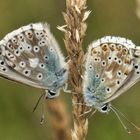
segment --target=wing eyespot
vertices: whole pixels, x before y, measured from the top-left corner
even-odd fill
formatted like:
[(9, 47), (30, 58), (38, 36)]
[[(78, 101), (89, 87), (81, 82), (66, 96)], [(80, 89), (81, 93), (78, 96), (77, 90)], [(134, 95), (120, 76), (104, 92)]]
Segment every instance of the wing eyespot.
[(40, 63), (39, 66), (41, 68), (45, 68), (45, 65), (42, 63)]
[(6, 72), (7, 70), (6, 66), (5, 68), (4, 66), (2, 69), (3, 72)]
[(36, 53), (40, 51), (40, 48), (38, 46), (34, 46), (33, 49), (35, 53), (36, 51)]
[(31, 70), (25, 69), (23, 72), (24, 75), (26, 76), (30, 76), (31, 72)]
[(19, 65), (21, 68), (25, 68), (26, 67), (26, 63), (23, 61), (22, 60), (19, 64)]
[(43, 78), (43, 74), (42, 73), (38, 73), (37, 75), (37, 79), (40, 80), (44, 79)]
[(107, 93), (111, 93), (111, 88), (107, 87), (106, 90)]

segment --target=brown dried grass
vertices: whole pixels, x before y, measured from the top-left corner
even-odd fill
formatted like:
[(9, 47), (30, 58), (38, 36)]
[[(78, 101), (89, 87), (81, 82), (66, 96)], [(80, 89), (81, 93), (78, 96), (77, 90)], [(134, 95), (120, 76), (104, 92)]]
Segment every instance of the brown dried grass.
[(69, 81), (72, 93), (72, 97), (73, 109), (73, 128), (71, 131), (71, 137), (70, 134), (70, 123), (69, 119), (64, 102), (58, 100), (48, 102), (49, 110), (51, 115), (51, 119), (52, 125), (56, 135), (56, 139), (59, 140), (71, 140), (69, 139), (76, 140), (85, 140), (87, 135), (88, 129), (88, 117), (87, 119), (85, 115), (83, 115), (89, 108), (86, 107), (84, 102), (82, 90), (84, 88), (82, 87), (83, 81), (82, 77), (84, 70), (84, 66), (83, 68), (84, 63), (84, 59), (85, 55), (83, 49), (83, 40), (87, 28), (87, 24), (85, 22), (88, 17), (91, 11), (87, 11), (86, 0), (66, 0), (66, 12), (62, 14), (64, 15), (65, 25), (58, 27), (58, 29), (64, 32), (65, 36), (64, 40), (66, 49), (70, 60), (69, 63)]
[(87, 133), (88, 129), (88, 119), (85, 117), (84, 116), (80, 117), (87, 109), (88, 108), (84, 105), (84, 101), (82, 91), (82, 87), (83, 79), (81, 78), (81, 74), (82, 76), (84, 71), (83, 65), (84, 61), (84, 52), (82, 47), (83, 43), (83, 38), (84, 38), (87, 27), (87, 26), (85, 22), (90, 12), (88, 11), (86, 11), (87, 6), (86, 5), (86, 0), (66, 0), (66, 13), (63, 13), (66, 25), (65, 28), (64, 33), (65, 31), (65, 38), (64, 40), (66, 49), (70, 58), (69, 69), (70, 67), (69, 77), (69, 81), (71, 88), (72, 92), (77, 93), (72, 95), (73, 111), (73, 115), (74, 127), (71, 134), (72, 136), (72, 140), (85, 140), (86, 138)]

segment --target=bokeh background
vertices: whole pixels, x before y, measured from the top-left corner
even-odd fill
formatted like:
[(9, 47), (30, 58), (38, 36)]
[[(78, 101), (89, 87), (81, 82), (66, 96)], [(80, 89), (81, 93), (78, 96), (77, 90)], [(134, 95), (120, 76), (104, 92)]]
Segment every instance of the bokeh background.
[[(32, 113), (33, 106), (36, 102), (42, 91), (41, 90), (7, 81), (4, 79), (0, 79), (0, 140), (50, 140), (52, 139), (51, 135), (52, 131), (48, 116), (47, 121), (42, 127), (39, 122), (41, 114), (41, 109), (40, 105), (35, 113)], [(93, 11), (87, 21), (88, 25), (88, 29), (84, 40), (84, 44), (85, 50), (90, 42), (96, 39), (106, 35), (111, 35), (122, 36), (131, 39), (136, 45), (140, 45), (140, 21), (136, 15), (136, 9), (137, 5), (135, 0), (88, 0), (88, 8)], [(62, 33), (56, 29), (56, 25), (63, 25), (64, 22), (62, 14), (65, 10), (65, 0), (0, 0), (0, 37), (1, 39), (9, 32), (24, 25), (35, 22), (47, 22), (51, 25), (51, 29), (58, 41), (65, 53), (63, 39), (63, 33)], [(140, 132), (137, 132), (128, 122), (124, 123), (134, 132), (130, 135), (127, 134), (114, 114), (113, 112), (108, 115), (97, 113), (89, 121), (89, 131), (88, 135), (87, 140), (127, 140), (140, 140)], [(134, 86), (126, 93), (120, 97), (115, 100), (112, 104), (125, 114), (130, 120), (140, 126), (140, 82)], [(70, 101), (70, 95), (66, 94), (67, 95), (61, 94), (66, 100), (69, 108), (71, 108)], [(71, 109), (69, 110), (71, 113)]]

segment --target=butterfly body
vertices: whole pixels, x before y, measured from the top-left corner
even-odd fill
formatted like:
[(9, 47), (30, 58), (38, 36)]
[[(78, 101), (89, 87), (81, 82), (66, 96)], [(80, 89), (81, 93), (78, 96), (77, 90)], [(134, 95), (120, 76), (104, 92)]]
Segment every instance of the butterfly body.
[(64, 85), (67, 80), (68, 76), (68, 66), (64, 60), (64, 58), (60, 51), (59, 47), (56, 41), (51, 33), (48, 25), (46, 24), (39, 23), (35, 24), (31, 24), (26, 26), (24, 26), (6, 35), (3, 40), (0, 41), (0, 76), (8, 79), (14, 81), (22, 83), (31, 86), (47, 90), (51, 91), (49, 92), (54, 94), (52, 97), (49, 93), (47, 98), (52, 98), (59, 95), (59, 89)]
[(87, 105), (93, 107), (101, 112), (105, 113), (109, 111), (110, 102), (119, 96), (123, 93), (138, 81), (139, 81), (140, 77), (140, 57), (139, 59), (140, 53), (140, 49), (134, 45), (131, 41), (124, 38), (116, 37), (106, 36), (94, 42), (89, 46), (85, 67), (84, 81), (83, 88), (84, 98)]

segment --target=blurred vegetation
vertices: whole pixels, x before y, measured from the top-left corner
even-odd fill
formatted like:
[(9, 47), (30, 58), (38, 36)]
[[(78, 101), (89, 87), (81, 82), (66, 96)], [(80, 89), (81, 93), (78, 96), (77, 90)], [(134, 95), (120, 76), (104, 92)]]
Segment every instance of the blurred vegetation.
[[(42, 126), (40, 126), (39, 122), (41, 111), (40, 113), (41, 108), (40, 106), (34, 114), (32, 111), (33, 107), (42, 91), (34, 89), (34, 88), (21, 85), (10, 82), (4, 79), (0, 79), (0, 140), (47, 140), (45, 139), (51, 140), (51, 135), (52, 131), (49, 120)], [(100, 0), (88, 0), (88, 4), (89, 8), (92, 12), (88, 20), (88, 29), (85, 38), (84, 42), (85, 50), (89, 43), (96, 39), (106, 35), (111, 35), (122, 36), (131, 39), (135, 44), (140, 45), (140, 20), (136, 16), (135, 12), (136, 8), (135, 0), (106, 0), (108, 1)], [(65, 52), (64, 48), (63, 37), (63, 33), (62, 33), (56, 29), (56, 25), (63, 25), (64, 22), (62, 14), (65, 10), (65, 1), (63, 0), (21, 0), (0, 0), (0, 35), (1, 39), (9, 32), (24, 25), (31, 23), (38, 22), (48, 22), (51, 26), (52, 31), (55, 36)], [(139, 140), (140, 136), (140, 133), (135, 130), (132, 126), (128, 126), (132, 129), (133, 134), (129, 135), (125, 132), (120, 123), (114, 114), (104, 115), (97, 113), (90, 119), (89, 123), (89, 127), (88, 140), (96, 139), (97, 140)], [(118, 108), (131, 120), (140, 126), (140, 96), (139, 92), (140, 88), (139, 83), (133, 87), (126, 93), (119, 98), (113, 101), (114, 106)], [(70, 95), (64, 95), (70, 107)]]

